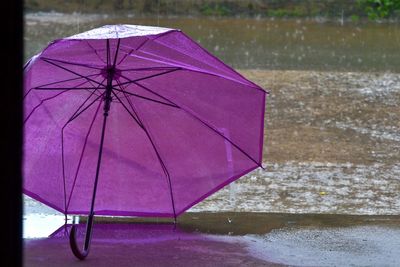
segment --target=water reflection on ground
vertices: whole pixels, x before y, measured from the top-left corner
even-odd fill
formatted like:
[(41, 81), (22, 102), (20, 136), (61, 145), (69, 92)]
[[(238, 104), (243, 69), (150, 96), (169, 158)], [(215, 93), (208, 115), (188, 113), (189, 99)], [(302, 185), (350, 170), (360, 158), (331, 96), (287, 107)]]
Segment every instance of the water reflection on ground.
[[(224, 240), (194, 232), (187, 232), (172, 224), (117, 224), (95, 224), (90, 253), (85, 263), (91, 266), (216, 266), (280, 266), (250, 255), (243, 243)], [(76, 266), (77, 262), (69, 248), (68, 236), (69, 224), (65, 227), (62, 227), (48, 238), (34, 239), (25, 239), (25, 266)], [(79, 224), (78, 229), (78, 243), (82, 243), (84, 235), (84, 224)]]
[[(125, 219), (120, 223), (116, 217), (111, 224), (109, 218), (100, 218), (94, 226), (91, 251), (85, 263), (91, 266), (133, 266), (204, 266), (381, 266), (399, 266), (400, 258), (397, 252), (400, 248), (399, 216), (346, 216), (324, 215), (229, 213), (189, 213), (183, 215), (177, 225), (166, 222), (156, 223), (139, 219)], [(47, 238), (24, 239), (26, 266), (76, 266), (77, 262), (69, 248), (68, 235), (70, 224), (60, 227)], [(85, 226), (82, 222), (78, 227), (78, 243), (83, 244)]]

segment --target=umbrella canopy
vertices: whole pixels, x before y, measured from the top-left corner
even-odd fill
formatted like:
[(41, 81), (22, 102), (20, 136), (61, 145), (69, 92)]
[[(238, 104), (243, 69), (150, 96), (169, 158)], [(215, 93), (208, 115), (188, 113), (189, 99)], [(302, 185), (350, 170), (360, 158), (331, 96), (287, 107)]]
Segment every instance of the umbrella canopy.
[(266, 91), (245, 78), (204, 49), (181, 31), (167, 28), (126, 25), (113, 25), (103, 27), (52, 42), (39, 54), (33, 57), (25, 66), (24, 91), (24, 193), (65, 214), (87, 214), (125, 216), (151, 216), (176, 217), (214, 192), (261, 165), (262, 161), (263, 127)]

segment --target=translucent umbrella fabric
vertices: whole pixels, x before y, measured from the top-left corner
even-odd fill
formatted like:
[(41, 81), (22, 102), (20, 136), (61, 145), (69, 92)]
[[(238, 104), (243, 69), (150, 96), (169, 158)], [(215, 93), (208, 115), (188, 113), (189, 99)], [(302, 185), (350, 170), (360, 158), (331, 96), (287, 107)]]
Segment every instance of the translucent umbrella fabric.
[[(24, 193), (65, 214), (88, 214), (90, 207), (98, 157), (107, 84), (110, 79), (112, 97), (105, 134), (94, 212), (98, 215), (175, 217), (226, 185), (262, 165), (263, 128), (266, 92), (212, 55), (180, 30), (155, 27), (127, 25), (110, 25), (52, 42), (40, 53), (32, 58), (25, 66), (24, 94)], [(110, 66), (114, 67), (110, 78)]]

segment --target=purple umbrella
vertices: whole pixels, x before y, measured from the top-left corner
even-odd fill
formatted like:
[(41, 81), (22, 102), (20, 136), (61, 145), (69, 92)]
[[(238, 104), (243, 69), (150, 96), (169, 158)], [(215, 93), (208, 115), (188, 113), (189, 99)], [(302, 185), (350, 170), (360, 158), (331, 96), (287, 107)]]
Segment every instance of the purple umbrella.
[(76, 228), (72, 227), (70, 235), (71, 247), (76, 257), (84, 259), (89, 252), (93, 215), (169, 217), (174, 218), (226, 185), (262, 165), (263, 128), (266, 91), (245, 78), (211, 54), (179, 30), (155, 27), (127, 25), (114, 25), (103, 27), (52, 42), (39, 54), (33, 57), (25, 66), (24, 94), (24, 193), (33, 198), (65, 214), (88, 214), (87, 229), (83, 253), (77, 248), (75, 237)]

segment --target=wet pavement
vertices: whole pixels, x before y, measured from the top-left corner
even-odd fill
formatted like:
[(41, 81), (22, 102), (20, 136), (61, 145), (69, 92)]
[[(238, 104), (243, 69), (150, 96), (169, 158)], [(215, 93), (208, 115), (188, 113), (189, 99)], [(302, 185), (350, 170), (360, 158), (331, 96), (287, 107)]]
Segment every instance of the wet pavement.
[[(171, 224), (135, 223), (137, 224), (99, 224), (95, 225), (91, 251), (87, 259), (82, 262), (76, 259), (70, 250), (66, 230), (62, 228), (47, 238), (25, 240), (25, 266), (98, 266), (219, 266), (280, 266), (280, 264), (269, 262), (251, 255), (246, 248), (246, 244), (235, 239), (225, 240), (219, 236), (213, 236), (196, 232), (187, 232)], [(84, 225), (79, 226), (80, 236), (78, 240), (82, 245)]]
[[(244, 237), (255, 243), (250, 245), (251, 254), (260, 258), (265, 257), (266, 259), (292, 266), (400, 266), (400, 260), (399, 252), (400, 246), (400, 227), (390, 228), (379, 226), (359, 226), (348, 228), (307, 228), (283, 229), (275, 230), (264, 236), (254, 236)], [(271, 255), (268, 259), (267, 255)]]
[[(69, 228), (61, 227), (47, 237), (24, 239), (25, 249), (25, 266), (154, 266), (400, 266), (400, 216), (363, 216), (341, 215), (246, 213), (229, 213), (187, 213), (180, 217), (177, 227), (167, 220), (114, 218), (98, 218), (95, 226), (90, 256), (83, 263), (75, 259), (69, 247), (67, 233)], [(78, 241), (82, 245), (84, 233), (84, 217), (79, 224)], [(31, 223), (29, 217), (25, 223)], [(49, 222), (55, 219), (48, 218)]]

